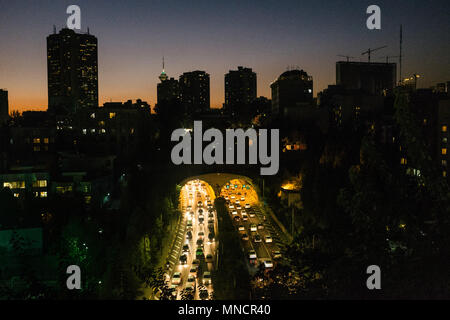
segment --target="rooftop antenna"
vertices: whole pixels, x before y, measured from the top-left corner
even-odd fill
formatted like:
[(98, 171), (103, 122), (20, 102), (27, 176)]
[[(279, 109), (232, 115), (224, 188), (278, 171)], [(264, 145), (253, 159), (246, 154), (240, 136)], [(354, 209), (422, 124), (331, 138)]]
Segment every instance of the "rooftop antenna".
[(164, 72), (165, 69), (165, 64), (164, 57), (163, 55), (162, 62), (162, 68)]
[(400, 25), (400, 45), (399, 62), (399, 81), (402, 82), (402, 40), (403, 42), (402, 35), (402, 25)]
[(56, 33), (56, 25), (53, 25), (53, 31), (55, 35)]
[(89, 26), (87, 29), (87, 34), (89, 35), (90, 34), (89, 31)]

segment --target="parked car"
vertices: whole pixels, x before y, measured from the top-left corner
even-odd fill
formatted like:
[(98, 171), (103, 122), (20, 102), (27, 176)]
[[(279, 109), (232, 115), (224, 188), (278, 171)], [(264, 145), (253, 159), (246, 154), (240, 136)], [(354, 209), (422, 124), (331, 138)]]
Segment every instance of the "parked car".
[(245, 241), (248, 241), (249, 239), (249, 237), (247, 233), (243, 233), (241, 239)]

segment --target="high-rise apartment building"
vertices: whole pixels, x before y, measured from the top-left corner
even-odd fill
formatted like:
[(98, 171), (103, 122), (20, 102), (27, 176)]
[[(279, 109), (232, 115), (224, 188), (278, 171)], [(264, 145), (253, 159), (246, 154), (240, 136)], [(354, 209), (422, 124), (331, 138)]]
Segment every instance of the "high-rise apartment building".
[(59, 33), (55, 33), (47, 37), (47, 59), (48, 81), (48, 107), (50, 111), (58, 113), (63, 111), (70, 112), (75, 112), (78, 108), (93, 107), (98, 107), (98, 57), (97, 38), (89, 33), (85, 34), (76, 33), (70, 29), (64, 28)]
[(179, 79), (180, 93), (180, 98), (181, 102), (189, 113), (196, 113), (208, 111), (210, 108), (210, 79), (209, 74), (204, 71), (194, 71), (188, 72), (182, 74)]
[(233, 113), (237, 109), (241, 107), (248, 106), (256, 99), (257, 95), (257, 80), (256, 73), (250, 68), (245, 68), (241, 66), (238, 66), (238, 70), (230, 70), (225, 76), (225, 107), (229, 112)]

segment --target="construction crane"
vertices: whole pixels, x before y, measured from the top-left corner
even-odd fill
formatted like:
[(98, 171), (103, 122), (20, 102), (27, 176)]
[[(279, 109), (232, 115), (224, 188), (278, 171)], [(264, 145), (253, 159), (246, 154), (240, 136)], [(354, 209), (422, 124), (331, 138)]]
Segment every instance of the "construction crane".
[(362, 55), (368, 54), (368, 62), (370, 62), (371, 57), (371, 53), (373, 52), (381, 49), (387, 47), (387, 45), (373, 49), (370, 48), (366, 51), (361, 54)]
[(347, 60), (348, 63), (350, 58), (356, 58), (351, 56), (345, 55), (336, 55), (340, 57), (345, 57)]

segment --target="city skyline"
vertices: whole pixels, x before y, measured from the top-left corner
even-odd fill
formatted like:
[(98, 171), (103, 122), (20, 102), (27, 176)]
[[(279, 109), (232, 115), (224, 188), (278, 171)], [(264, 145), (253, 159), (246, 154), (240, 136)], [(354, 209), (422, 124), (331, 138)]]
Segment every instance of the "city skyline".
[[(211, 108), (221, 108), (224, 101), (224, 75), (240, 66), (252, 68), (258, 77), (257, 90), (259, 96), (271, 98), (270, 85), (289, 66), (298, 66), (314, 78), (314, 96), (329, 85), (335, 83), (335, 62), (341, 59), (338, 54), (355, 56), (354, 61), (366, 61), (366, 56), (360, 56), (362, 51), (382, 45), (389, 46), (373, 55), (372, 61), (383, 61), (385, 56), (398, 55), (399, 24), (403, 24), (404, 38), (404, 54), (403, 71), (404, 77), (416, 72), (422, 75), (418, 87), (428, 87), (436, 83), (448, 81), (450, 77), (444, 53), (448, 51), (445, 10), (435, 10), (440, 6), (444, 9), (449, 5), (443, 1), (436, 1), (436, 6), (427, 6), (422, 2), (402, 2), (393, 6), (381, 0), (378, 4), (383, 12), (382, 31), (370, 31), (365, 26), (367, 2), (354, 2), (342, 9), (337, 2), (329, 3), (299, 4), (286, 1), (280, 6), (270, 1), (262, 5), (252, 2), (244, 3), (214, 3), (198, 2), (191, 9), (178, 2), (143, 4), (124, 6), (114, 1), (109, 5), (98, 0), (94, 5), (80, 0), (79, 5), (82, 13), (81, 32), (89, 30), (99, 40), (99, 105), (109, 101), (124, 101), (139, 98), (154, 106), (156, 102), (156, 92), (161, 70), (161, 58), (165, 56), (166, 72), (169, 77), (178, 78), (182, 73), (197, 70), (204, 70), (211, 75)], [(46, 67), (45, 38), (52, 33), (53, 23), (60, 31), (68, 15), (64, 13), (68, 3), (55, 4), (45, 0), (38, 5), (24, 1), (6, 6), (6, 2), (1, 1), (0, 35), (7, 45), (0, 54), (0, 87), (8, 90), (10, 110), (46, 110), (48, 105)], [(430, 51), (435, 52), (432, 59), (427, 58)], [(427, 36), (423, 36), (423, 29), (427, 31)], [(400, 10), (403, 18), (398, 20)]]

